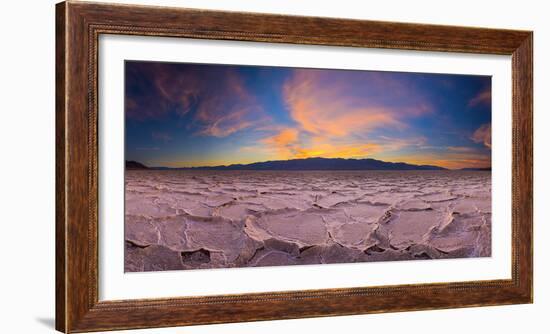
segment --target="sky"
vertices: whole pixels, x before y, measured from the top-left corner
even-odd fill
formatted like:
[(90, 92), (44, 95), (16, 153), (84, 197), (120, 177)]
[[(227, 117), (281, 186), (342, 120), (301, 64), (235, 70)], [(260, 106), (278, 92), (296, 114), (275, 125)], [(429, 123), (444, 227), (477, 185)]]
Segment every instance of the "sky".
[(491, 167), (491, 76), (346, 70), (256, 66), (125, 61), (125, 148), (126, 160), (134, 160), (149, 166), (183, 167), (212, 166), (314, 157), (363, 159), (371, 158), (385, 161), (435, 165), (451, 169)]

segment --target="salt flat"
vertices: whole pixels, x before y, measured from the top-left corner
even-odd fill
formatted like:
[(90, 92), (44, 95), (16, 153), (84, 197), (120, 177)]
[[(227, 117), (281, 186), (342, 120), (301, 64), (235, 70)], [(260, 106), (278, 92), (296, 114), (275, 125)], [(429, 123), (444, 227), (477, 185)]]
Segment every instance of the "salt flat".
[(381, 261), (475, 257), (491, 256), (491, 173), (482, 171), (258, 171), (127, 170), (125, 178), (126, 185), (125, 202), (125, 272), (192, 269)]

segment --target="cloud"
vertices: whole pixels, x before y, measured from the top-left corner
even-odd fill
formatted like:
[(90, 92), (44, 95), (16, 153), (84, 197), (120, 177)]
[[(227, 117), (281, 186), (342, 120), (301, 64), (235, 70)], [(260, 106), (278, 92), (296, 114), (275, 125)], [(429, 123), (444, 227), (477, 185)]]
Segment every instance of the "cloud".
[(400, 138), (391, 137), (385, 136), (378, 136), (376, 142), (383, 147), (385, 151), (396, 151), (401, 149), (410, 147), (414, 147), (418, 149), (423, 149), (428, 148), (427, 143), (427, 138), (422, 136), (418, 137)]
[(486, 147), (491, 148), (491, 123), (487, 123), (482, 125), (475, 131), (471, 137), (472, 140), (477, 143), (483, 143)]
[(483, 168), (491, 166), (491, 158), (490, 154), (463, 152), (446, 152), (434, 151), (432, 152), (418, 153), (407, 155), (400, 155), (397, 157), (387, 159), (387, 161), (400, 162), (404, 162), (422, 165), (433, 165), (451, 169), (472, 168)]
[(244, 106), (235, 108), (227, 107), (227, 114), (222, 114), (216, 106), (212, 106), (212, 109), (208, 109), (208, 103), (197, 112), (197, 119), (202, 127), (197, 133), (201, 135), (220, 137), (225, 137), (239, 131), (267, 121), (267, 118), (263, 118), (258, 115), (259, 111), (252, 107), (248, 107)]
[(477, 149), (472, 147), (462, 146), (448, 146), (447, 149), (448, 151), (455, 152), (464, 152), (462, 153), (469, 152), (477, 152)]
[(346, 142), (338, 142), (319, 136), (312, 136), (302, 133), (297, 128), (284, 128), (274, 135), (265, 138), (261, 140), (260, 145), (246, 148), (249, 152), (254, 151), (266, 153), (273, 159), (294, 159), (315, 157), (334, 158), (358, 158), (365, 157), (380, 151), (381, 146), (374, 143)]
[(126, 116), (131, 119), (140, 120), (178, 118), (187, 120), (194, 133), (201, 135), (220, 137), (225, 137), (254, 125), (266, 122), (267, 117), (261, 105), (256, 100), (255, 96), (248, 91), (243, 80), (235, 70), (230, 67), (221, 67), (214, 65), (206, 65), (136, 62), (129, 62), (126, 66)]
[(284, 84), (283, 95), (292, 118), (304, 130), (313, 134), (339, 137), (360, 132), (364, 134), (369, 131), (381, 127), (402, 128), (406, 126), (402, 120), (402, 116), (423, 114), (431, 109), (425, 104), (412, 101), (411, 105), (396, 105), (391, 107), (387, 106), (387, 100), (381, 98), (381, 91), (390, 86), (396, 91), (396, 95), (402, 97), (402, 87), (395, 87), (397, 83), (375, 72), (355, 72), (351, 71), (339, 72), (308, 69), (309, 70), (294, 70), (292, 77)]
[(380, 152), (381, 148), (378, 144), (372, 143), (356, 143), (336, 145), (328, 142), (324, 142), (304, 149), (295, 157), (297, 158), (322, 157), (327, 158), (364, 158), (372, 155), (378, 152)]
[[(126, 66), (126, 118), (138, 121), (156, 121), (185, 127), (184, 131), (194, 135), (224, 138), (244, 130), (246, 135), (235, 141), (240, 159), (284, 159), (318, 157), (362, 158), (369, 157), (407, 162), (438, 165), (450, 168), (485, 166), (490, 165), (490, 155), (482, 154), (485, 150), (459, 146), (429, 146), (422, 117), (436, 117), (434, 108), (429, 101), (436, 101), (426, 92), (419, 80), (403, 74), (386, 72), (344, 71), (305, 69), (289, 69), (284, 72), (288, 76), (281, 87), (276, 79), (271, 86), (275, 97), (282, 97), (284, 108), (261, 95), (255, 96), (256, 88), (249, 89), (241, 73), (231, 66), (135, 62), (128, 62)], [(491, 148), (491, 124), (487, 123), (477, 129), (470, 137), (473, 141)], [(491, 90), (485, 90), (466, 103), (473, 106), (491, 102)], [(150, 133), (152, 141), (167, 142), (173, 140), (171, 134), (160, 131)], [(153, 142), (151, 147), (142, 147), (141, 150), (152, 150), (157, 143)], [(460, 144), (445, 140), (446, 145)]]
[(152, 139), (156, 140), (157, 141), (169, 142), (170, 141), (173, 139), (171, 135), (167, 133), (163, 132), (161, 132), (153, 131), (151, 134)]
[(279, 157), (289, 158), (297, 156), (299, 151), (301, 150), (298, 139), (298, 130), (291, 128), (287, 128), (280, 130), (280, 132), (273, 136), (268, 137), (262, 140), (262, 143), (266, 145), (270, 149), (274, 149)]
[(473, 107), (479, 105), (490, 105), (492, 97), (491, 93), (491, 89), (489, 86), (489, 88), (482, 91), (477, 94), (476, 96), (469, 100), (468, 105), (469, 107)]
[(412, 146), (421, 147), (427, 143), (426, 137), (396, 138), (369, 135), (375, 129), (405, 130), (407, 118), (422, 116), (433, 111), (430, 105), (402, 80), (393, 77), (391, 73), (294, 69), (282, 88), (282, 96), (292, 123), (283, 126), (270, 124), (255, 127), (255, 130), (265, 132), (266, 136), (260, 139), (259, 144), (243, 148), (249, 153), (253, 152), (275, 159), (285, 159), (319, 157), (363, 158), (384, 151), (390, 151)]
[(143, 147), (136, 147), (135, 150), (140, 151), (157, 151), (161, 149), (158, 147), (153, 147), (145, 146)]

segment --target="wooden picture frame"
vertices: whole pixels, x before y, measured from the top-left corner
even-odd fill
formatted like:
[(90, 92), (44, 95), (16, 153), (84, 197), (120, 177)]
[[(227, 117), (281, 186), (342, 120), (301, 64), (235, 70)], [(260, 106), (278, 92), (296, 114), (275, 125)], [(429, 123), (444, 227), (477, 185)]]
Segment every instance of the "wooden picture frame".
[[(533, 302), (532, 198), (533, 164), (533, 32), (507, 30), (308, 17), (273, 15), (66, 1), (56, 6), (56, 329), (65, 332), (78, 332), (266, 320), (496, 305), (528, 303)], [(97, 112), (98, 37), (102, 34), (183, 37), (187, 38), (252, 41), (374, 48), (508, 55), (512, 56), (512, 177), (512, 207), (503, 209), (512, 210), (512, 278), (498, 280), (331, 289), (215, 296), (113, 301), (98, 301), (98, 133)]]

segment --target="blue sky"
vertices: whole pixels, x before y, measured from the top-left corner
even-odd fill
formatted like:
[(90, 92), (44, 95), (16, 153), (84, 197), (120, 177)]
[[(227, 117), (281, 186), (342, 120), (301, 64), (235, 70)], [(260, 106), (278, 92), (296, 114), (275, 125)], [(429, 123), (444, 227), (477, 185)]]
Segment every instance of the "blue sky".
[(372, 158), (388, 161), (435, 165), (453, 169), (469, 167), (491, 167), (491, 77), (483, 76), (320, 69), (127, 61), (125, 67), (125, 95), (126, 159), (138, 161), (149, 166), (166, 166), (175, 167), (208, 166), (313, 157)]

